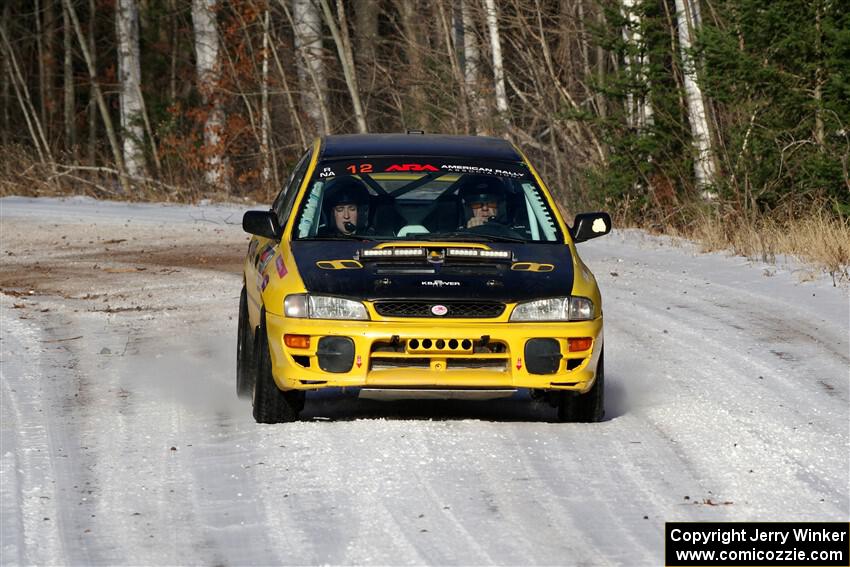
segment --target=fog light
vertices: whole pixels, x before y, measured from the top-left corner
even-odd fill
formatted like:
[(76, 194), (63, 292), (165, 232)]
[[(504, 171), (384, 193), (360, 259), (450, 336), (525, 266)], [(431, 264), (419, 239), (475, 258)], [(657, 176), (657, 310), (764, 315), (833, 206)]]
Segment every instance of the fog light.
[(284, 342), (287, 347), (293, 348), (306, 349), (310, 347), (310, 337), (306, 335), (285, 334), (284, 338)]
[(569, 348), (569, 352), (576, 352), (585, 351), (591, 348), (592, 344), (592, 338), (588, 337), (584, 337), (580, 338), (568, 338)]

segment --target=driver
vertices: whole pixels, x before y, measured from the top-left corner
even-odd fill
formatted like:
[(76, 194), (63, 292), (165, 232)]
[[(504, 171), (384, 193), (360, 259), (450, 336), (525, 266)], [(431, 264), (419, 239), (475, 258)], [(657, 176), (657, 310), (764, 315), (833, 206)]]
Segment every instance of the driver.
[(325, 194), (324, 205), (325, 217), (329, 223), (319, 233), (324, 236), (361, 234), (365, 232), (369, 216), (369, 192), (364, 183), (354, 177), (344, 176), (330, 182)]
[(466, 181), (458, 192), (464, 207), (465, 228), (472, 228), (480, 226), (492, 221), (505, 225), (507, 221), (506, 200), (506, 192), (502, 182), (498, 178), (480, 175), (471, 177)]

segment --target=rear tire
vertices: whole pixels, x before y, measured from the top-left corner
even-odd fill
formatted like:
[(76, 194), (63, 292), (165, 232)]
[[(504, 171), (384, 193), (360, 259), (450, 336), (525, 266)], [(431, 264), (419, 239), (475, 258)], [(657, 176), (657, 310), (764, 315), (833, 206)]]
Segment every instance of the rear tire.
[(253, 390), (256, 372), (253, 331), (250, 326), (248, 314), (246, 289), (243, 285), (240, 297), (238, 324), (237, 351), (237, 394), (239, 398), (251, 398)]
[(263, 314), (255, 345), (256, 361), (256, 371), (253, 392), (253, 415), (257, 423), (267, 423), (267, 424), (296, 421), (304, 405), (305, 392), (296, 390), (284, 391), (280, 390), (274, 380), (272, 372), (272, 365), (265, 322)]
[(571, 392), (561, 392), (558, 406), (558, 420), (562, 422), (600, 422), (604, 416), (604, 350), (597, 364), (595, 383), (592, 388), (584, 394), (578, 394)]

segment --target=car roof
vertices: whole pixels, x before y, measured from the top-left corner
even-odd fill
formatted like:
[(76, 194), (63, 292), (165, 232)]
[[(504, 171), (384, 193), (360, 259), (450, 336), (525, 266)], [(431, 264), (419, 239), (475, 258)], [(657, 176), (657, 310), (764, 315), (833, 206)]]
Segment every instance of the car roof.
[(362, 157), (367, 156), (423, 156), (472, 158), (518, 162), (523, 160), (511, 143), (503, 139), (491, 137), (432, 134), (352, 134), (348, 135), (331, 135), (323, 137), (320, 158)]

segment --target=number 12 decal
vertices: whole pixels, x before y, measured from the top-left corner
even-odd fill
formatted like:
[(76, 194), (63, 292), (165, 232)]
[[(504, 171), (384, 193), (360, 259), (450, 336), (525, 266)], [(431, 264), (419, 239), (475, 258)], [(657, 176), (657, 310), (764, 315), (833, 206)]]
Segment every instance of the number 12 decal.
[(346, 168), (351, 174), (362, 173), (372, 173), (373, 169), (373, 164), (365, 163), (363, 164), (359, 164), (359, 166), (355, 165), (350, 165)]

